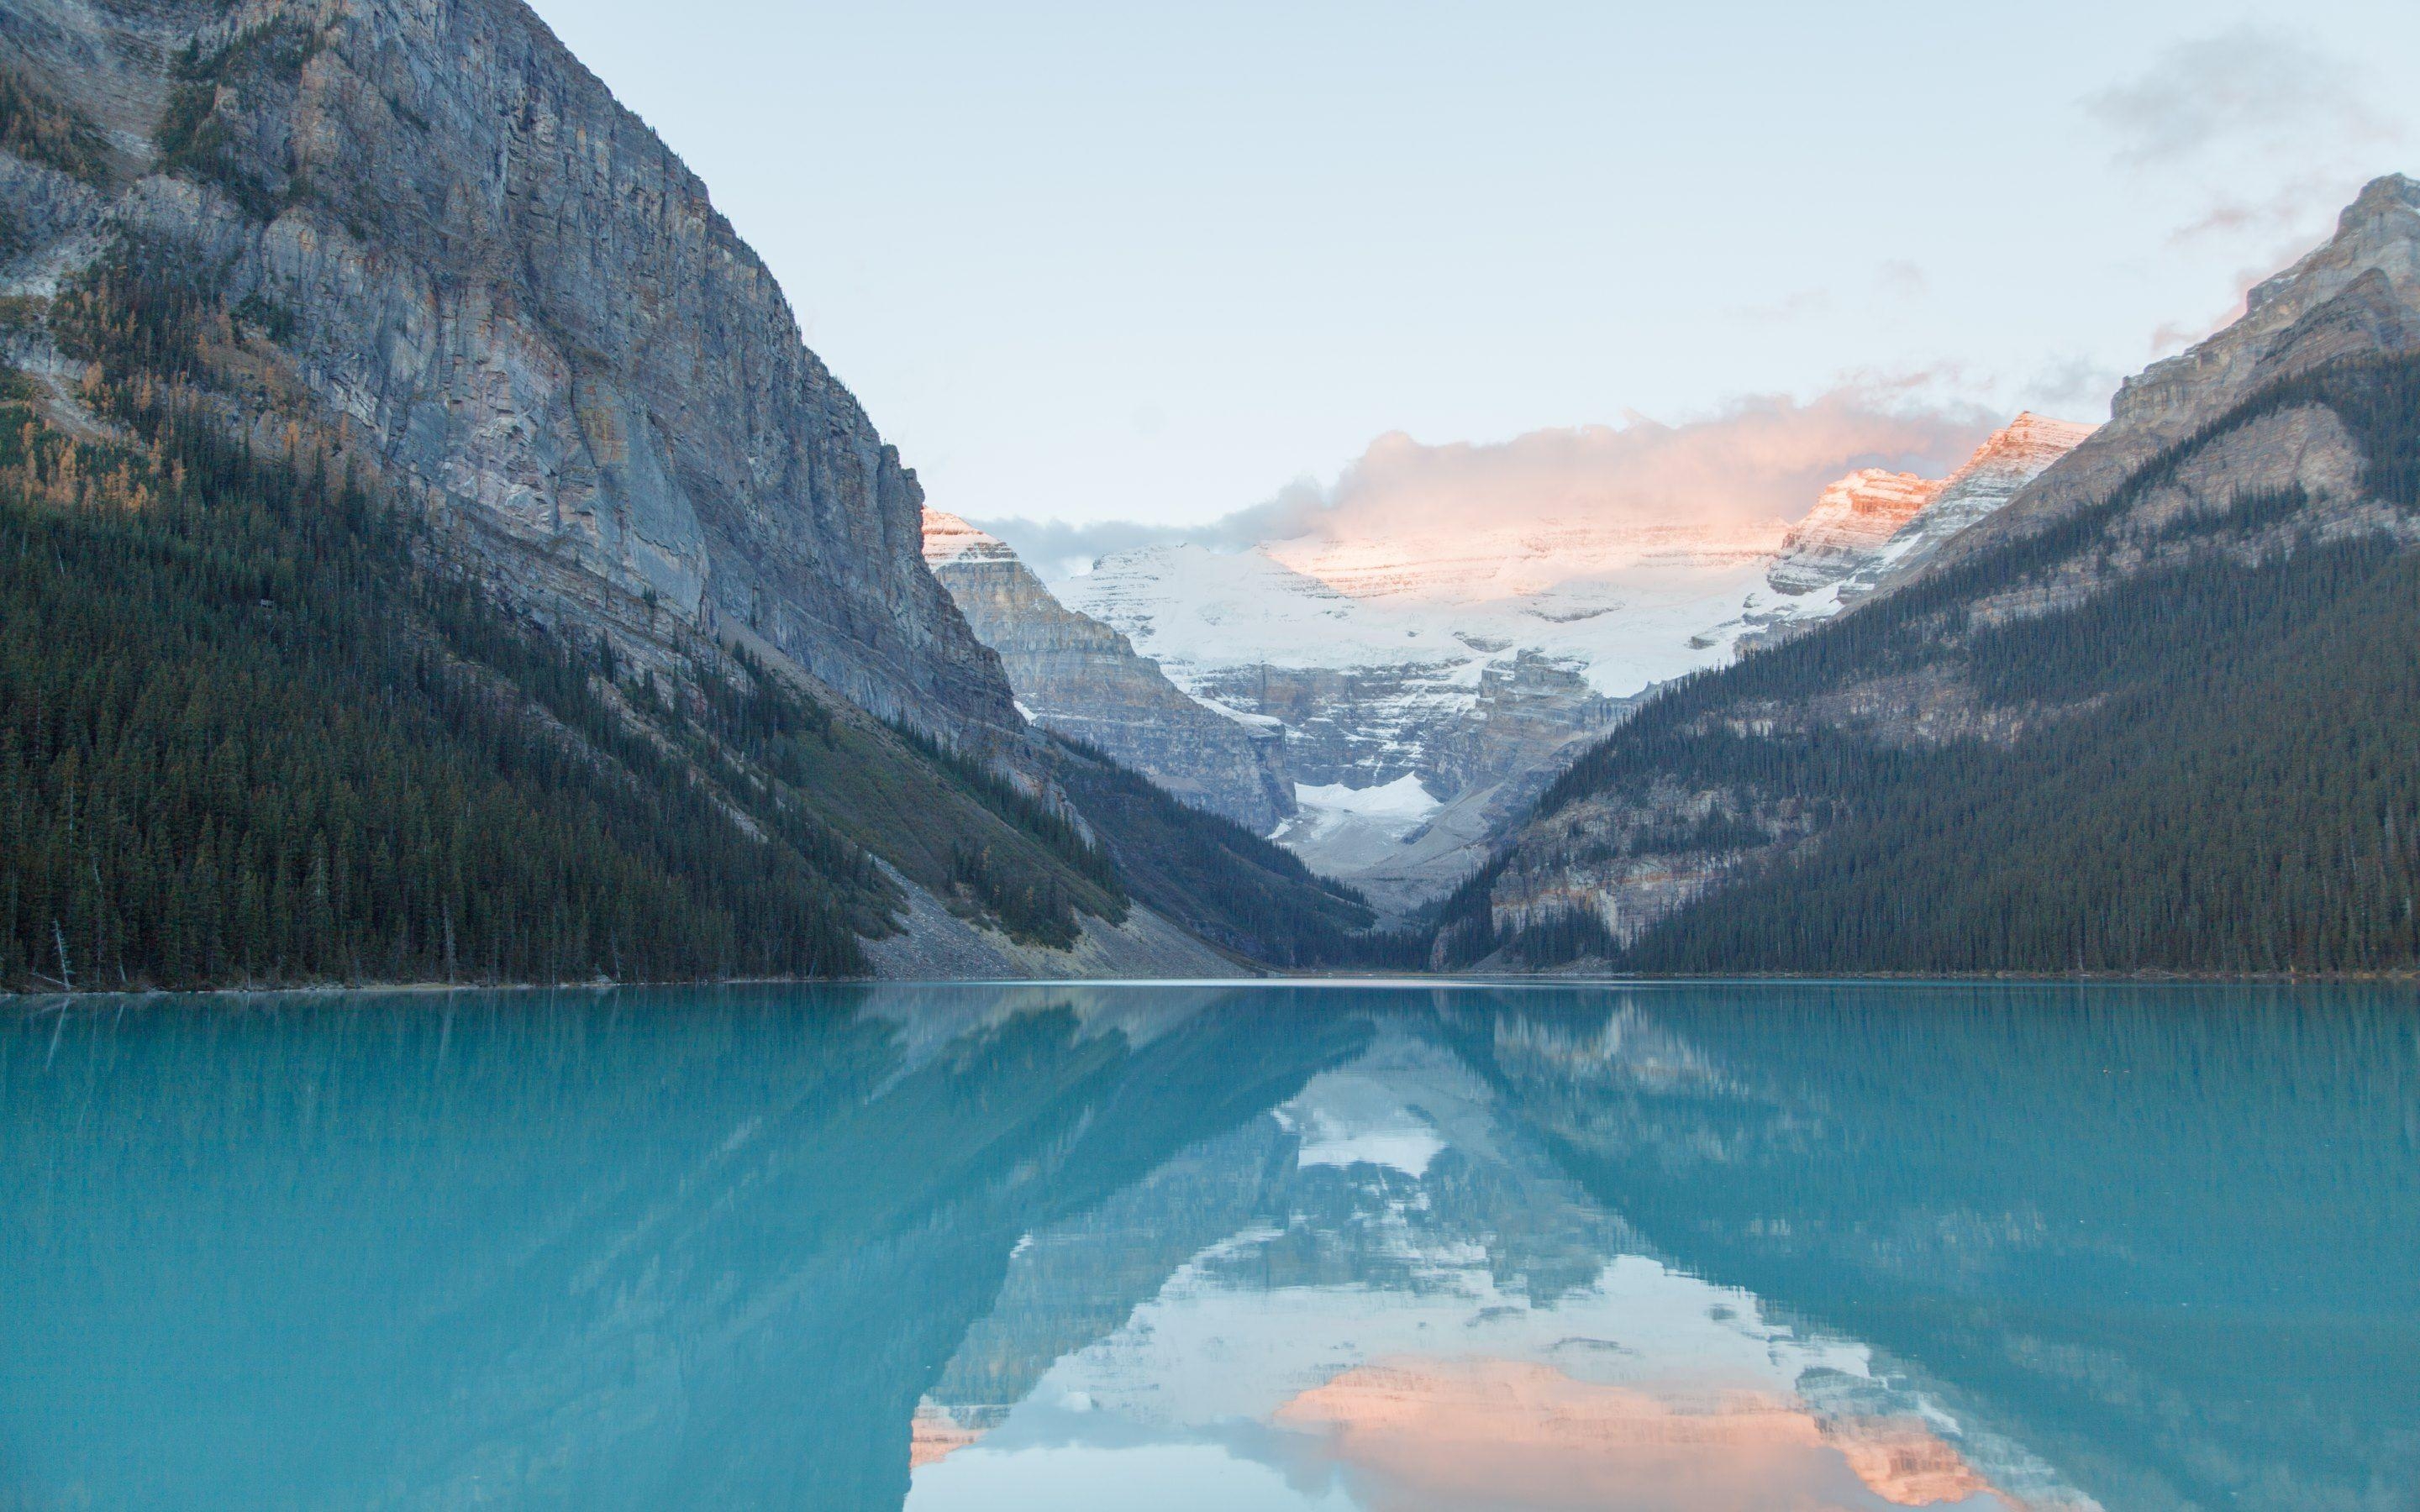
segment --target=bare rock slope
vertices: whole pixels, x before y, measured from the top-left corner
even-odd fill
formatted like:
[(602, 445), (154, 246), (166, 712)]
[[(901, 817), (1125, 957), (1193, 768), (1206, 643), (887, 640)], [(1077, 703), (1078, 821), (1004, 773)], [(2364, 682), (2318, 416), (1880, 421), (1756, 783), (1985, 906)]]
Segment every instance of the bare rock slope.
[(1176, 687), (1117, 629), (1065, 608), (1005, 544), (951, 514), (927, 509), (924, 518), (924, 557), (983, 642), (998, 654), (1021, 708), (1036, 723), (1097, 748), (1190, 803), (1267, 834), (1296, 809), (1285, 764), (1285, 730), (1274, 721), (1214, 710)]
[(21, 244), (11, 280), (52, 283), (118, 233), (152, 239), (212, 278), (266, 338), (249, 425), (270, 445), (296, 420), (336, 426), (466, 529), (493, 576), (568, 611), (594, 583), (638, 596), (696, 627), (741, 625), (875, 713), (941, 726), (1015, 726), (1005, 682), (920, 562), (922, 489), (853, 397), (806, 346), (776, 281), (713, 206), (703, 183), (517, 0), (259, 0), (146, 4), (14, 0), (0, 15), (0, 41), (25, 75), (48, 82), (109, 130), (118, 171), (92, 184), (12, 159), (0, 164)]

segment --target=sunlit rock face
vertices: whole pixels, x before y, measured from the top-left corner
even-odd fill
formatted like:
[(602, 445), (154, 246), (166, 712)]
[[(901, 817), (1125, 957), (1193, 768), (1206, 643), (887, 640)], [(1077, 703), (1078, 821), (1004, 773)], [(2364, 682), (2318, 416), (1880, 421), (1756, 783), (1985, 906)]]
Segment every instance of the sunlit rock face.
[(1992, 437), (1948, 477), (1932, 481), (1875, 469), (1854, 471), (1824, 489), (1815, 509), (1791, 533), (1766, 579), (1776, 592), (1802, 599), (1802, 607), (1779, 619), (1783, 631), (1819, 623), (1830, 613), (1918, 570), (1948, 541), (2006, 505), (2025, 486), (2093, 433), (2093, 426), (2042, 417), (2026, 410)]
[(1294, 789), (1286, 769), (1285, 730), (1274, 721), (1211, 708), (1176, 687), (1118, 630), (1063, 607), (1004, 543), (951, 514), (927, 509), (923, 523), (923, 555), (980, 640), (999, 655), (1021, 710), (1034, 722), (1094, 746), (1182, 798), (1266, 834), (1295, 810)]
[[(1929, 557), (1942, 542), (2001, 503), (2088, 429), (2024, 414), (1947, 480), (1866, 469), (1832, 485), (1795, 528), (1781, 519), (1658, 523), (1596, 518), (1580, 500), (1562, 517), (1489, 526), (1414, 524), (1378, 535), (1301, 535), (1227, 554), (1189, 544), (1122, 551), (1052, 585), (1064, 603), (1122, 631), (1177, 685), (1203, 700), (1282, 725), (1302, 814), (1277, 837), (1320, 870), (1354, 882), (1382, 904), (1404, 908), (1436, 896), (1472, 870), (1575, 754), (1660, 684), (1730, 661), (1743, 647), (1821, 621)], [(1352, 797), (1416, 782), (1428, 806), (1416, 816)]]
[(1839, 580), (1866, 561), (1933, 500), (1942, 485), (1911, 474), (1867, 468), (1851, 473), (1825, 488), (1808, 516), (1792, 530), (1766, 579), (1776, 591), (1796, 595)]

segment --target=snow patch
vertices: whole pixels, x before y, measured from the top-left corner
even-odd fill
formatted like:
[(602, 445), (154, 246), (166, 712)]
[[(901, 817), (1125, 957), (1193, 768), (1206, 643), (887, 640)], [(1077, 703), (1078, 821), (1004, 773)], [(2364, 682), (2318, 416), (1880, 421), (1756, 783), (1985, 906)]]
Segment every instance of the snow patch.
[(1416, 774), (1409, 774), (1381, 786), (1357, 789), (1343, 784), (1295, 784), (1296, 802), (1300, 808), (1376, 819), (1422, 820), (1435, 811), (1441, 803), (1428, 793)]

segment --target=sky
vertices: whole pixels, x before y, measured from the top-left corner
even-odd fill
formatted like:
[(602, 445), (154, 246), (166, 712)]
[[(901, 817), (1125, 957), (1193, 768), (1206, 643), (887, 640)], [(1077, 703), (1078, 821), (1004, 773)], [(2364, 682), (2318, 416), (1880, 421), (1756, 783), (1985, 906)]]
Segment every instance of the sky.
[(921, 475), (930, 504), (993, 525), (1029, 554), (1057, 561), (1172, 532), (1225, 544), (1316, 522), (1372, 472), (1437, 457), (1481, 511), (1522, 506), (1487, 481), (1498, 457), (1512, 495), (1544, 455), (1575, 458), (1553, 496), (1628, 488), (1622, 457), (1786, 434), (1809, 450), (1791, 469), (1874, 464), (1934, 472), (2018, 408), (2099, 420), (2118, 379), (2225, 323), (2250, 285), (2319, 241), (2362, 181), (2420, 166), (2420, 4), (2309, 0), (2231, 8), (2172, 0), (2024, 5), (1226, 3), (1211, 6), (750, 0), (535, 0), (563, 39), (684, 157), (784, 285), (807, 338)]

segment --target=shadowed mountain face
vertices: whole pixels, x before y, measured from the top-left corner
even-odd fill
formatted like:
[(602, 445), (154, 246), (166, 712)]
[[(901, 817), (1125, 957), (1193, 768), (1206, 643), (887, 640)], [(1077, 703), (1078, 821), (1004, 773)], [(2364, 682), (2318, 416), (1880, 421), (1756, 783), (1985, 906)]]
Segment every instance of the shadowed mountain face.
[[(0, 841), (0, 983), (190, 987), (386, 982), (1220, 975), (1233, 963), (1205, 943), (1307, 960), (1271, 916), (1308, 915), (1328, 960), (1369, 918), (1283, 855), (1214, 818), (1133, 794), (1125, 775), (1029, 730), (999, 665), (922, 562), (922, 488), (845, 388), (804, 345), (783, 293), (684, 165), (517, 0), (23, 0), (0, 7), (0, 786), (17, 806)], [(1161, 917), (1169, 875), (1185, 876), (1183, 928)], [(1068, 785), (1109, 799), (1079, 813)]]
[(2420, 1479), (2420, 1283), (2400, 1261), (2420, 1241), (2420, 1053), (2404, 994), (2016, 989), (1491, 990), (1068, 987), (365, 998), (23, 1012), (0, 1028), (6, 1350), (0, 1350), (0, 1493), (10, 1505), (1126, 1506), (1185, 1494), (1233, 1506), (1900, 1506), (2399, 1508)]

